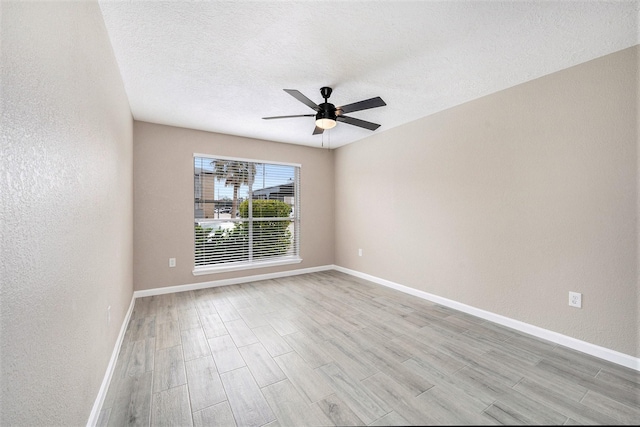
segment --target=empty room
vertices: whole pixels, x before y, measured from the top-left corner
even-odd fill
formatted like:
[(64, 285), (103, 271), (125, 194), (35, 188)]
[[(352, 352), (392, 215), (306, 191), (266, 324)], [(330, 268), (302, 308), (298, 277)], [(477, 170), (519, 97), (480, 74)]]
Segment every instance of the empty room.
[(1, 266), (0, 277), (0, 426), (152, 426), (503, 425), (640, 424), (640, 152), (640, 1), (114, 1), (0, 1)]

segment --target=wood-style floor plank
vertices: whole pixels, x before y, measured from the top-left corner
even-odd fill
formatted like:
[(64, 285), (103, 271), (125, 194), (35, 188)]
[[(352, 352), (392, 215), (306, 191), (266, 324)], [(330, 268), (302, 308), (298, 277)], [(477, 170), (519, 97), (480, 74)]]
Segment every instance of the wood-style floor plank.
[(249, 328), (255, 328), (261, 326), (265, 326), (269, 324), (267, 317), (262, 311), (259, 307), (263, 307), (266, 305), (264, 302), (258, 307), (254, 307), (239, 309), (238, 311), (244, 321)]
[(406, 426), (411, 424), (408, 421), (396, 412), (392, 411), (379, 419), (368, 425), (371, 426), (381, 426), (379, 427), (388, 426)]
[(585, 387), (585, 388), (612, 398), (615, 400), (633, 407), (638, 407), (640, 398), (638, 394), (604, 381), (598, 379), (574, 370), (571, 365), (563, 365), (555, 361), (551, 363), (545, 359), (536, 365), (541, 369), (562, 378), (567, 379)]
[(185, 362), (191, 408), (192, 413), (224, 401), (227, 399), (224, 389), (213, 359), (211, 356), (200, 358)]
[(331, 357), (324, 351), (323, 346), (319, 345), (305, 334), (300, 332), (297, 332), (283, 336), (283, 339), (313, 368), (314, 368), (324, 365), (333, 361)]
[(244, 360), (241, 356), (231, 337), (228, 335), (217, 337), (209, 340), (209, 345), (219, 373), (221, 373), (230, 371), (246, 365), (245, 364)]
[(229, 405), (227, 401), (225, 401), (218, 404), (214, 405), (193, 413), (193, 423), (194, 427), (209, 427), (214, 426), (235, 427), (236, 423)]
[(395, 379), (415, 396), (419, 395), (434, 385), (420, 375), (410, 370), (403, 364), (393, 359), (384, 349), (376, 348), (371, 348), (364, 351), (365, 356), (367, 356), (378, 369), (387, 373)]
[(125, 374), (127, 376), (136, 376), (153, 370), (155, 351), (155, 338), (147, 339), (133, 342)]
[(331, 421), (335, 426), (357, 426), (366, 425), (349, 406), (341, 399), (335, 395), (331, 395), (317, 402), (319, 406), (324, 413)]
[(117, 394), (115, 403), (109, 415), (108, 422), (108, 426), (144, 426), (149, 424), (150, 416), (151, 398), (152, 372), (144, 372), (136, 376), (128, 376), (122, 380)]
[(169, 389), (181, 385), (186, 384), (186, 376), (184, 364), (183, 353), (181, 346), (161, 349), (156, 351), (153, 375), (153, 391), (156, 392)]
[(167, 321), (169, 322), (156, 323), (156, 350), (177, 346), (181, 345), (181, 338), (179, 324), (177, 321)]
[(240, 347), (256, 343), (258, 342), (258, 339), (247, 325), (243, 319), (232, 320), (224, 323), (228, 331), (236, 346)]
[(309, 404), (307, 400), (303, 397), (300, 394), (289, 380), (287, 379), (262, 388), (262, 392), (277, 418), (280, 426), (309, 426), (332, 425), (332, 423), (321, 410), (317, 404)]
[(359, 349), (352, 346), (346, 340), (340, 339), (333, 339), (324, 343), (324, 349), (336, 363), (349, 373), (354, 378), (361, 380), (369, 377), (379, 371), (374, 364), (364, 357)]
[(273, 328), (276, 332), (282, 336), (290, 334), (298, 331), (299, 329), (297, 325), (291, 320), (283, 317), (277, 316), (279, 317), (269, 317), (269, 323)]
[(98, 425), (254, 426), (267, 427), (346, 425), (369, 425), (602, 424), (640, 424), (640, 373), (437, 304), (334, 271), (322, 272), (136, 299), (99, 417)]
[(220, 317), (217, 313), (211, 313), (213, 314), (201, 315), (200, 318), (202, 328), (205, 334), (208, 339), (214, 338), (225, 335), (228, 335), (228, 332), (223, 322)]
[(208, 356), (211, 354), (209, 346), (204, 331), (199, 328), (195, 328), (181, 331), (181, 338), (184, 355), (184, 360), (187, 361)]
[[(545, 387), (529, 379), (524, 379), (513, 388), (528, 398), (537, 401), (583, 425), (588, 424), (613, 425), (620, 421), (616, 419), (581, 403), (573, 400), (567, 397), (555, 388)], [(637, 420), (640, 421), (640, 416)]]
[[(528, 398), (513, 389), (511, 392), (502, 396), (484, 412), (489, 415), (495, 420), (503, 423), (509, 419), (508, 423), (542, 425), (563, 425), (568, 419), (568, 417), (552, 409), (548, 406), (537, 401)], [(508, 417), (504, 417), (505, 413)]]
[(589, 390), (581, 401), (581, 403), (599, 412), (600, 413), (616, 419), (622, 424), (629, 424), (636, 425), (640, 424), (640, 406), (633, 406), (622, 403), (602, 394)]
[(188, 426), (192, 425), (192, 418), (189, 403), (187, 384), (159, 392), (153, 395), (151, 426)]
[(473, 385), (453, 379), (450, 375), (445, 374), (437, 370), (431, 370), (427, 368), (413, 359), (410, 359), (402, 364), (408, 368), (408, 369), (425, 378), (436, 387), (441, 390), (452, 390), (452, 394), (458, 395), (458, 399), (464, 402), (482, 402), (482, 407), (486, 408), (495, 401), (494, 397), (488, 394), (482, 389)]
[(378, 419), (391, 411), (391, 407), (382, 399), (379, 398), (362, 386), (360, 382), (350, 377), (336, 364), (331, 363), (318, 368), (318, 372), (322, 374), (329, 384), (335, 391), (337, 396), (342, 400), (346, 402), (359, 419), (368, 424)]
[(435, 422), (423, 407), (417, 404), (416, 397), (408, 390), (399, 383), (384, 373), (380, 372), (362, 381), (362, 384), (366, 387), (380, 399), (386, 402), (394, 411), (407, 420), (409, 425), (423, 425)]
[(308, 403), (313, 403), (329, 395), (335, 393), (333, 389), (321, 375), (316, 372), (295, 352), (291, 352), (279, 356), (275, 358), (278, 365), (301, 395), (306, 399)]
[(266, 401), (255, 381), (246, 367), (242, 367), (228, 372), (222, 373), (221, 377), (230, 406), (238, 425), (252, 427), (259, 427), (276, 419), (270, 407)]
[(196, 299), (195, 306), (198, 313), (200, 317), (207, 316), (219, 316), (212, 298), (205, 292), (208, 290), (199, 290), (193, 293)]
[[(222, 321), (227, 322), (234, 320), (241, 319), (241, 317), (237, 310), (229, 300), (223, 297), (212, 300), (217, 312), (222, 320)], [(225, 292), (223, 291), (219, 291), (218, 294)]]
[(240, 353), (257, 383), (261, 388), (269, 385), (286, 379), (286, 376), (266, 350), (260, 343), (255, 343), (238, 349)]
[[(494, 420), (486, 416), (483, 412), (487, 405), (480, 399), (476, 399), (462, 389), (443, 383), (434, 386), (424, 393), (416, 397), (415, 402), (439, 425), (488, 425), (497, 424)], [(457, 402), (457, 405), (451, 405), (451, 402)]]
[(187, 309), (183, 309), (178, 311), (179, 324), (182, 331), (190, 329), (198, 328), (202, 327), (201, 326), (196, 308), (191, 308)]
[(151, 315), (153, 316), (133, 318), (131, 320), (125, 336), (125, 339), (130, 342), (142, 340), (150, 338), (154, 338), (156, 335), (156, 315)]
[(275, 330), (270, 326), (263, 326), (255, 328), (252, 330), (262, 344), (272, 357), (274, 357), (293, 351), (293, 350)]

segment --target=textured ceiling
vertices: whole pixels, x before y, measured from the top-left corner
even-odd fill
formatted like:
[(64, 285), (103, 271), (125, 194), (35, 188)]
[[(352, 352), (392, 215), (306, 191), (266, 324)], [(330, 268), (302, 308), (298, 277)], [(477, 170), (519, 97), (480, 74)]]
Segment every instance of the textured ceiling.
[(413, 1), (219, 1), (199, 2), (99, 1), (135, 119), (150, 122), (303, 145), (337, 147), (369, 136), (371, 131), (341, 123), (323, 135), (313, 136), (314, 119), (310, 117), (263, 121), (261, 117), (314, 113), (281, 89), (297, 89), (317, 103), (323, 102), (318, 89), (326, 85), (335, 89), (329, 101), (338, 106), (380, 95), (388, 106), (348, 114), (353, 117), (382, 124), (377, 133), (491, 93), (639, 43), (639, 1), (553, 1)]

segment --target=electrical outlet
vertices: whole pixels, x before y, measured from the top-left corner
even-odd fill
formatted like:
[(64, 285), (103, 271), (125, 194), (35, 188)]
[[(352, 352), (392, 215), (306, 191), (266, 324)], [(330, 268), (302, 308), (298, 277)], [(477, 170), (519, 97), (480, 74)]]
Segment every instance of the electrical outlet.
[(362, 253), (362, 249), (358, 249), (358, 256), (362, 257), (360, 256), (364, 255)]
[(176, 267), (176, 258), (169, 258), (169, 267), (174, 268), (172, 267)]
[(580, 309), (582, 305), (581, 301), (582, 301), (582, 293), (572, 292), (570, 290), (569, 295), (569, 306), (575, 307)]

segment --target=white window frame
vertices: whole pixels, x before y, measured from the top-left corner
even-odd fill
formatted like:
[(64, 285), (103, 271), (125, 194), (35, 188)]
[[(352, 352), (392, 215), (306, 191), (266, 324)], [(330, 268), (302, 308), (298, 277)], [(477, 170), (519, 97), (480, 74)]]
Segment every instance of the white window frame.
[[(194, 254), (192, 258), (194, 263), (194, 267), (192, 273), (195, 276), (225, 272), (268, 267), (294, 264), (302, 262), (300, 255), (300, 216), (301, 211), (300, 206), (300, 180), (301, 164), (282, 162), (215, 155), (198, 153), (194, 153), (192, 158), (205, 158), (213, 160), (228, 160), (248, 162), (257, 164), (282, 165), (295, 167), (295, 190), (293, 210), (294, 232), (294, 237), (293, 241), (294, 249), (294, 255), (287, 255), (265, 260), (235, 262), (198, 266), (195, 265), (195, 235), (194, 233), (193, 242)], [(249, 186), (249, 222), (253, 221), (251, 205), (251, 200), (252, 188)], [(195, 187), (193, 200), (195, 201)], [(193, 206), (195, 210), (195, 202)]]

